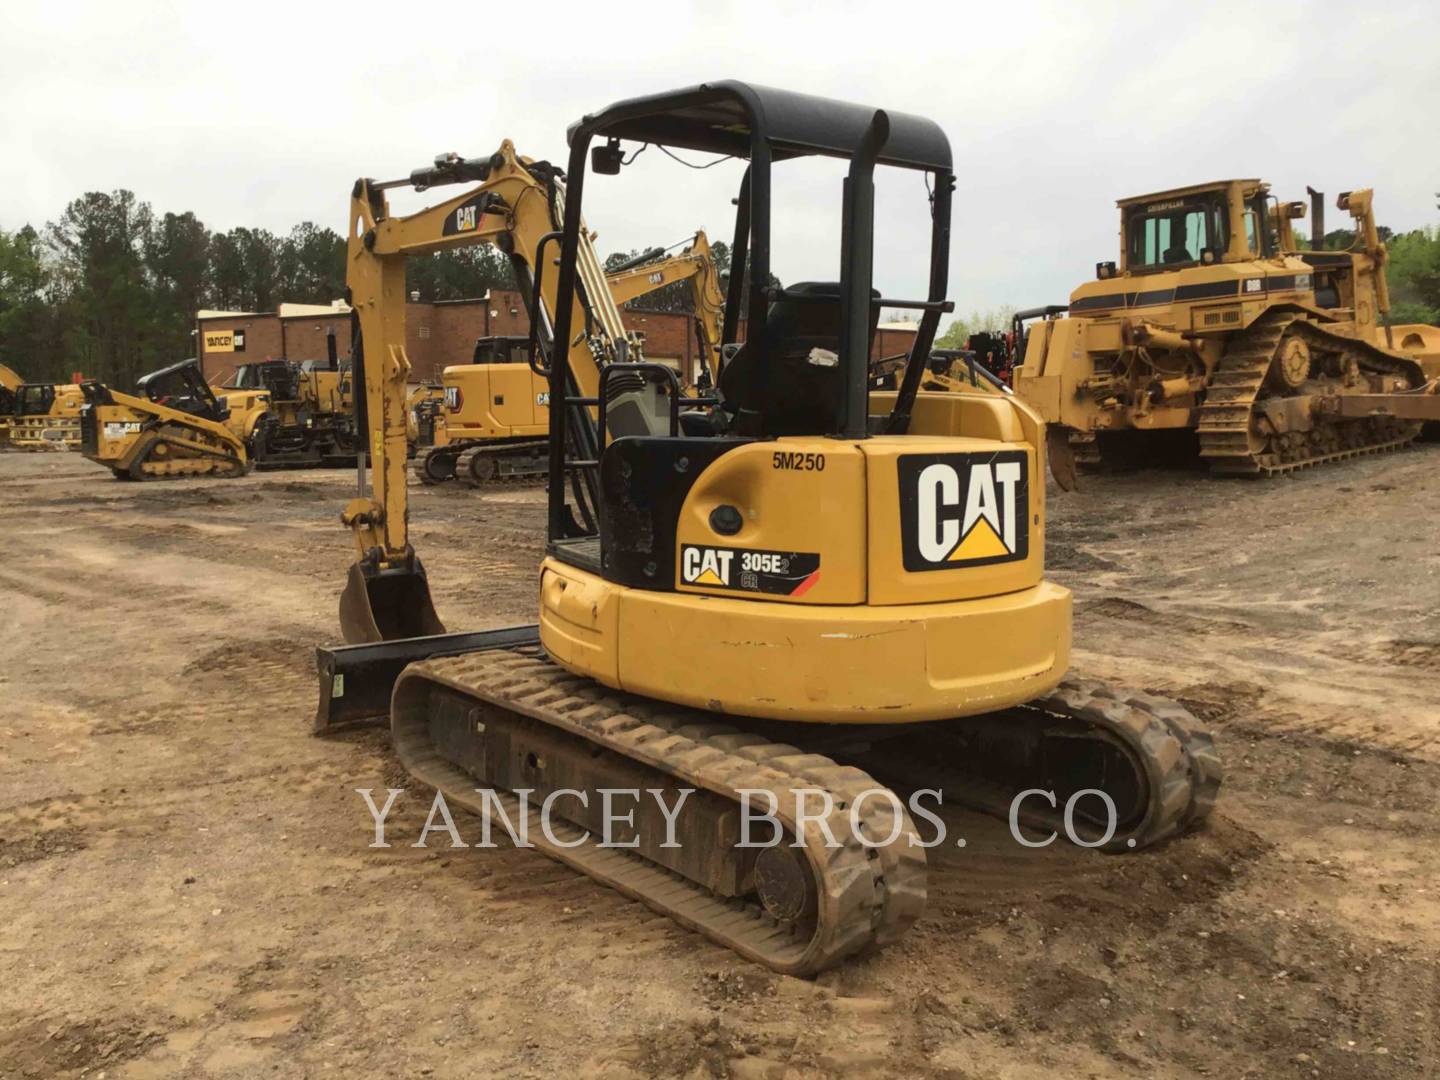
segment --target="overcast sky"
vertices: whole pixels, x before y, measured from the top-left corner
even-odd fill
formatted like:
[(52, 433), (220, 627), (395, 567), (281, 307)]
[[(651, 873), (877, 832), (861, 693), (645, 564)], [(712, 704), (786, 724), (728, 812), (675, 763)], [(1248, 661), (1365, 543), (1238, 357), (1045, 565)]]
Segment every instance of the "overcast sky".
[[(343, 232), (349, 187), (356, 176), (398, 177), (443, 151), (488, 155), (506, 136), (524, 153), (563, 162), (565, 125), (616, 99), (728, 76), (933, 117), (949, 134), (958, 174), (949, 290), (960, 311), (1060, 301), (1116, 250), (1116, 198), (1225, 176), (1263, 176), (1283, 199), (1303, 198), (1307, 182), (1331, 194), (1331, 227), (1343, 224), (1333, 193), (1372, 185), (1380, 222), (1401, 230), (1440, 222), (1440, 25), (1433, 3), (1311, 4), (941, 4), (625, 3), (305, 4), (64, 3), (4, 0), (0, 13), (5, 59), (0, 65), (0, 229), (46, 222), (82, 191), (128, 187), (160, 212), (194, 210), (213, 230), (248, 224), (282, 232), (306, 218)], [(586, 215), (603, 253), (674, 241), (699, 227), (728, 240), (736, 164), (696, 173), (649, 151), (630, 170), (587, 191)], [(774, 269), (784, 281), (836, 276), (840, 173), (827, 162), (777, 167)], [(928, 237), (920, 176), (893, 171), (882, 178), (876, 280), (886, 295), (922, 294)], [(423, 204), (408, 193), (393, 200), (397, 212)]]

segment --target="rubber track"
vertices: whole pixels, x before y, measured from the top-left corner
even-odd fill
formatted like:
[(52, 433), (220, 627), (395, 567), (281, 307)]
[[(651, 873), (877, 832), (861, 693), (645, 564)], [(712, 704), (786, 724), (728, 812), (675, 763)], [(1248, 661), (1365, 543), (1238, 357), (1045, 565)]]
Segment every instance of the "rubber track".
[[(1214, 472), (1225, 474), (1273, 476), (1333, 461), (1402, 448), (1414, 440), (1419, 431), (1419, 424), (1410, 434), (1396, 434), (1383, 426), (1371, 425), (1378, 434), (1367, 443), (1290, 460), (1273, 451), (1253, 449), (1251, 445), (1256, 403), (1276, 351), (1286, 331), (1293, 327), (1299, 334), (1332, 348), (1348, 344), (1290, 312), (1270, 311), (1262, 315), (1230, 343), (1217, 367), (1201, 408), (1198, 430), (1201, 456), (1208, 459)], [(1361, 342), (1352, 343), (1355, 352), (1370, 354)]]
[[(793, 831), (794, 789), (829, 790), (836, 808), (827, 821), (840, 846), (828, 847), (819, 828), (805, 829), (805, 851), (818, 888), (817, 919), (808, 935), (769, 916), (757, 902), (722, 897), (627, 850), (600, 847), (584, 829), (558, 822), (551, 829), (561, 843), (586, 840), (575, 849), (553, 845), (543, 836), (537, 811), (530, 810), (528, 839), (541, 851), (750, 959), (790, 975), (809, 975), (900, 937), (921, 912), (925, 902), (925, 856), (908, 813), (897, 826), (889, 799), (869, 798), (862, 804), (861, 831), (877, 842), (897, 833), (885, 846), (866, 846), (850, 828), (850, 801), (882, 786), (861, 770), (715, 722), (714, 715), (611, 691), (542, 659), (504, 650), (423, 662), (407, 668), (396, 685), (391, 729), (399, 758), (412, 776), (483, 817), (486, 805), (475, 794), (476, 779), (436, 754), (428, 732), (428, 685), (439, 684), (604, 747), (691, 787), (704, 788), (739, 803), (738, 788), (768, 790), (775, 795), (779, 818)], [(512, 821), (521, 812), (519, 799), (497, 791)]]
[[(164, 428), (148, 433), (148, 443), (128, 468), (128, 478), (132, 480), (155, 481), (203, 476), (216, 476), (223, 479), (237, 478), (245, 475), (248, 470), (239, 460), (219, 451), (212, 451), (196, 457), (178, 457), (166, 462), (166, 471), (157, 471), (149, 460), (154, 450), (164, 439)], [(186, 452), (195, 453), (193, 448), (185, 447)], [(125, 470), (114, 470), (118, 473)]]
[[(484, 483), (473, 480), (470, 473), (470, 460), (479, 454), (503, 455), (517, 451), (528, 451), (549, 445), (541, 440), (536, 442), (494, 445), (474, 445), (457, 450), (454, 443), (439, 447), (428, 447), (419, 451), (412, 463), (412, 470), (423, 485), (434, 486), (460, 480), (472, 488), (482, 491), (500, 487), (513, 487), (545, 483), (548, 474), (543, 470), (534, 474), (500, 475)], [(426, 470), (426, 463), (430, 456), (441, 453), (452, 453), (456, 456), (453, 474), (441, 481), (430, 477)]]
[[(1040, 738), (1051, 716), (1082, 722), (1093, 736), (1121, 744), (1143, 778), (1147, 810), (1129, 825), (1120, 824), (1106, 843), (1098, 844), (1105, 830), (1080, 816), (1086, 805), (1078, 808), (1073, 822), (1078, 837), (1108, 854), (1137, 851), (1183, 832), (1210, 814), (1223, 779), (1223, 768), (1210, 733), (1182, 706), (1170, 699), (1133, 691), (1121, 692), (1096, 681), (1069, 677), (1052, 692), (1012, 711), (1016, 724), (1034, 721), (1033, 736)], [(985, 761), (966, 740), (963, 719), (945, 723), (935, 737), (938, 745), (919, 755), (911, 749), (885, 773), (914, 787), (919, 783), (941, 787), (945, 799), (1007, 821), (1016, 792), (1013, 786), (988, 778)], [(1038, 795), (1021, 802), (1017, 819), (1030, 827), (1058, 832), (1064, 828), (1063, 803), (1053, 809)], [(1033, 786), (1051, 791), (1054, 779), (1035, 775)]]
[(542, 458), (538, 472), (511, 474), (500, 474), (497, 461), (497, 475), (486, 481), (478, 481), (472, 477), (473, 459), (482, 456), (500, 458), (523, 454), (528, 457), (533, 452), (548, 448), (548, 442), (540, 440), (531, 442), (494, 445), (481, 444), (469, 447), (461, 452), (456, 463), (456, 476), (473, 488), (484, 490), (496, 487), (529, 485), (546, 482), (548, 475), (547, 464)]
[(448, 445), (443, 447), (427, 447), (419, 450), (411, 464), (413, 472), (423, 485), (434, 486), (455, 479), (454, 474), (442, 480), (432, 477), (427, 470), (427, 464), (430, 457), (449, 452), (451, 449)]

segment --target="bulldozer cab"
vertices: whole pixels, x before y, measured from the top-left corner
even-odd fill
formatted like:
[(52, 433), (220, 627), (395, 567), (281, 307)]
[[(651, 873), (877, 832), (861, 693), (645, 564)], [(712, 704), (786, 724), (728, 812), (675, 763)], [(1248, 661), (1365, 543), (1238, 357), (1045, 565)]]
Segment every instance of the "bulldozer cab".
[(204, 380), (197, 361), (189, 359), (144, 375), (137, 380), (137, 391), (152, 402), (216, 422), (222, 422), (228, 415), (228, 410), (222, 407), (212, 389)]
[(14, 392), (13, 415), (17, 418), (28, 416), (48, 416), (55, 401), (55, 390), (53, 385), (48, 383), (21, 384)]
[[(1278, 250), (1268, 201), (1268, 186), (1257, 180), (1229, 180), (1119, 200), (1122, 217), (1122, 269), (1129, 274), (1146, 274), (1224, 262), (1242, 261), (1272, 255)], [(1104, 268), (1112, 264), (1101, 263), (1100, 277), (1106, 276)]]
[[(559, 295), (568, 297), (576, 280), (586, 168), (603, 175), (618, 174), (625, 159), (624, 142), (722, 155), (748, 162), (739, 185), (722, 339), (725, 356), (717, 398), (685, 401), (673, 370), (654, 363), (610, 364), (602, 374), (597, 401), (579, 395), (565, 355), (557, 355), (550, 369), (550, 415), (549, 552), (559, 560), (641, 588), (666, 588), (673, 577), (675, 515), (695, 474), (740, 443), (799, 434), (862, 440), (873, 433), (904, 434), (942, 313), (954, 308), (945, 298), (953, 175), (948, 140), (928, 119), (732, 81), (721, 81), (612, 105), (571, 127), (567, 201), (559, 273)], [(813, 154), (846, 160), (850, 170), (839, 195), (840, 280), (775, 286), (770, 272), (772, 164)], [(927, 296), (922, 299), (883, 298), (873, 287), (874, 172), (877, 164), (927, 172), (932, 222)], [(890, 413), (872, 417), (869, 410), (870, 349), (881, 307), (920, 311), (921, 319)], [(639, 382), (659, 382), (672, 406), (668, 431), (617, 437), (611, 397)], [(569, 340), (576, 314), (563, 303), (556, 317), (555, 340)], [(643, 546), (626, 541), (632, 530), (648, 538)]]

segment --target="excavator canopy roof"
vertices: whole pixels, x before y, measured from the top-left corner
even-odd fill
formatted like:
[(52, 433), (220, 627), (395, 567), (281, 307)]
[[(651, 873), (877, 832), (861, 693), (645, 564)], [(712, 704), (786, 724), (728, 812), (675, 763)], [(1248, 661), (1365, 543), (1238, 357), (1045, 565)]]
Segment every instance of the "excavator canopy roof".
[(1262, 181), (1258, 179), (1232, 179), (1220, 180), (1152, 193), (1134, 196), (1118, 200), (1116, 205), (1121, 208), (1168, 199), (1177, 198), (1208, 192), (1225, 190), (1235, 184), (1240, 185), (1247, 196), (1262, 185)]
[[(748, 158), (754, 132), (770, 143), (774, 159), (816, 154), (845, 158), (853, 156), (876, 111), (873, 107), (725, 79), (665, 93), (621, 100), (570, 126), (567, 139), (571, 144), (582, 127), (587, 133)], [(887, 110), (890, 134), (877, 160), (888, 165), (949, 172), (952, 166), (951, 148), (942, 128), (927, 118)]]

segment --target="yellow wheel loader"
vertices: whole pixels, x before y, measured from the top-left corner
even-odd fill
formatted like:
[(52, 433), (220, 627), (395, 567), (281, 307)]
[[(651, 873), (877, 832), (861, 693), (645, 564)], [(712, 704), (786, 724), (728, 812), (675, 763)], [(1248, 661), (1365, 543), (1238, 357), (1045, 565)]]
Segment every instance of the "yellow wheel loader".
[(110, 468), (118, 479), (147, 480), (205, 476), (228, 478), (243, 476), (250, 468), (245, 443), (226, 424), (229, 414), (201, 375), (198, 363), (192, 359), (150, 373), (138, 379), (136, 395), (114, 391), (97, 382), (82, 384), (85, 402), (80, 414), (81, 452), (89, 459)]
[(1315, 238), (1311, 250), (1298, 250), (1291, 223), (1305, 214), (1304, 202), (1278, 203), (1259, 179), (1209, 183), (1121, 200), (1121, 260), (1097, 264), (1097, 280), (1074, 290), (1065, 317), (1048, 317), (1030, 327), (1022, 364), (1015, 370), (1014, 389), (1047, 420), (1066, 429), (1077, 457), (1092, 462), (1132, 433), (1181, 433), (1198, 441), (1198, 453), (1217, 474), (1272, 475), (1356, 455), (1398, 448), (1414, 440), (1424, 421), (1440, 421), (1440, 328), (1390, 325), (1385, 246), (1379, 238), (1369, 189), (1342, 194), (1337, 204), (1354, 218), (1357, 239), (1351, 251), (1323, 251), (1323, 198), (1313, 190)]
[(80, 414), (84, 401), (81, 384), (21, 383), (13, 389), (14, 399), (9, 442), (17, 448), (30, 449), (74, 448), (80, 443)]
[[(538, 358), (550, 385), (547, 546), (539, 577), (540, 624), (474, 634), (444, 632), (408, 534), (404, 480), (406, 347), (377, 309), (403, 303), (403, 254), (441, 218), (472, 204), (470, 191), (412, 218), (391, 219), (374, 182), (357, 184), (350, 273), (387, 282), (360, 311), (373, 485), (344, 510), (358, 548), (339, 610), (348, 646), (320, 650), (320, 729), (386, 712), (400, 760), (414, 778), (498, 824), (517, 823), (540, 850), (751, 959), (788, 974), (808, 975), (900, 937), (925, 907), (926, 842), (897, 792), (928, 788), (1031, 827), (1061, 829), (1105, 851), (1128, 852), (1174, 835), (1207, 815), (1221, 780), (1211, 737), (1175, 702), (1068, 677), (1072, 597), (1044, 576), (1044, 426), (1013, 394), (921, 391), (946, 292), (953, 176), (948, 139), (930, 120), (728, 80), (616, 103), (571, 127), (562, 230), (517, 253), (528, 264), (555, 324)], [(714, 398), (687, 399), (666, 365), (627, 361), (622, 342), (606, 339), (590, 305), (581, 211), (588, 161), (599, 178), (622, 171), (622, 141), (732, 157), (748, 163), (740, 182), (723, 335), (728, 356)], [(839, 192), (840, 281), (771, 286), (771, 174), (810, 154), (849, 164)], [(885, 297), (871, 287), (876, 166), (924, 173), (932, 219), (924, 298)], [(869, 353), (880, 307), (919, 311), (917, 337), (894, 390), (870, 391)], [(775, 825), (748, 838), (743, 822), (756, 805)], [(623, 805), (616, 825), (609, 796), (617, 790), (655, 795)], [(484, 171), (464, 166), (443, 179), (484, 181)]]

